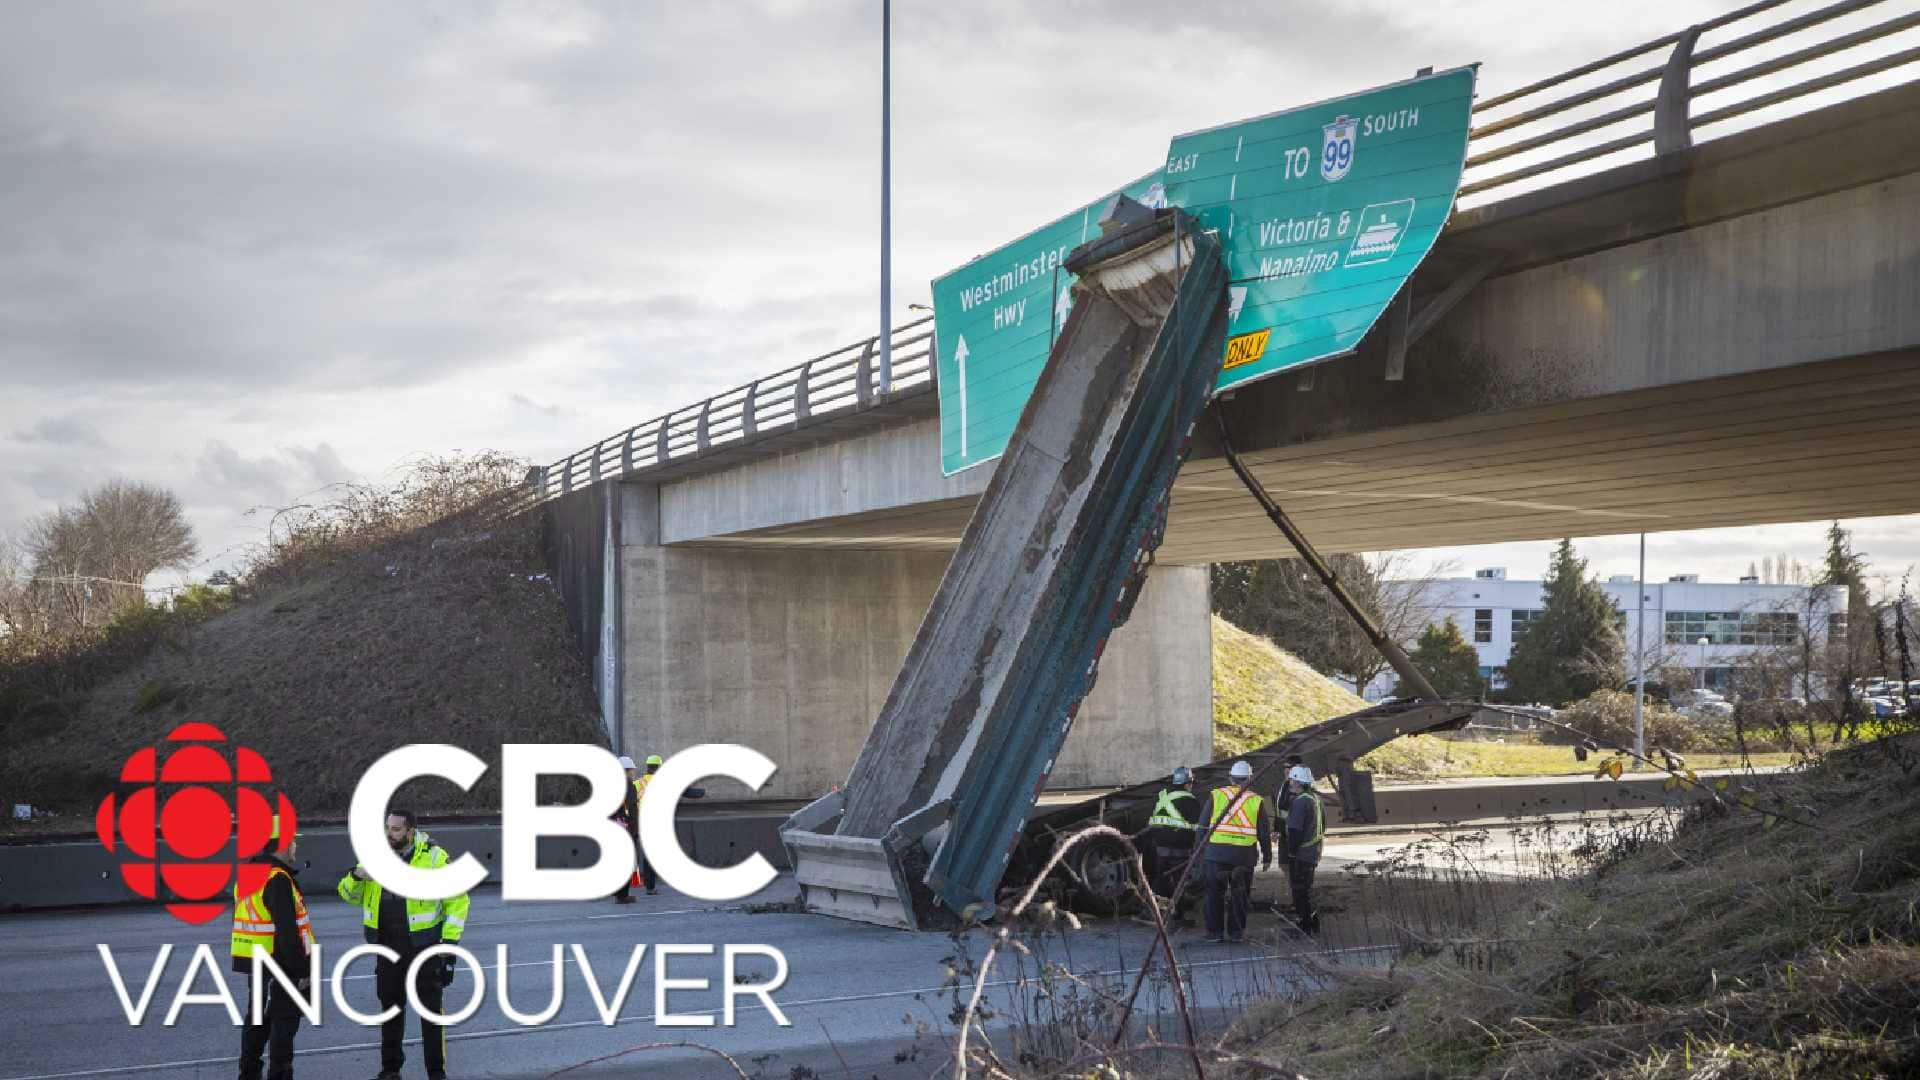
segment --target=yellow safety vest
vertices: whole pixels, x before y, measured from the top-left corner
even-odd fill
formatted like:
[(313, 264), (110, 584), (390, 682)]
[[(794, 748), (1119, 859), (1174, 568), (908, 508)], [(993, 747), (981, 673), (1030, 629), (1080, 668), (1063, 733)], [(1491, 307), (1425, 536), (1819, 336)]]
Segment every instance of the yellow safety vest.
[[(407, 898), (405, 902), (410, 940), (418, 947), (439, 942), (457, 943), (463, 934), (470, 903), (468, 896), (463, 893), (443, 901)], [(363, 909), (363, 923), (369, 941), (377, 941), (382, 888), (377, 881), (356, 879), (350, 872), (339, 881), (338, 894), (349, 903), (359, 903)], [(416, 831), (415, 847), (409, 862), (414, 868), (433, 869), (445, 866), (450, 860), (445, 849), (433, 844), (425, 833)]]
[(1193, 823), (1186, 818), (1179, 807), (1179, 800), (1191, 800), (1195, 798), (1192, 792), (1176, 788), (1163, 790), (1159, 795), (1153, 814), (1148, 823), (1149, 827), (1161, 827), (1185, 830), (1193, 829)]
[(303, 897), (298, 887), (286, 870), (276, 865), (271, 868), (260, 889), (246, 896), (241, 896), (237, 883), (234, 889), (235, 905), (231, 941), (231, 956), (250, 959), (257, 948), (271, 956), (276, 942), (277, 932), (274, 921), (264, 902), (265, 887), (277, 876), (287, 877), (293, 900), (297, 930), (304, 953), (310, 954), (315, 941)]
[(632, 782), (635, 792), (635, 807), (637, 811), (645, 791), (651, 780), (653, 774), (644, 774)]
[(1258, 839), (1258, 815), (1262, 796), (1240, 788), (1217, 788), (1212, 791), (1214, 827), (1209, 842), (1237, 846), (1254, 846)]

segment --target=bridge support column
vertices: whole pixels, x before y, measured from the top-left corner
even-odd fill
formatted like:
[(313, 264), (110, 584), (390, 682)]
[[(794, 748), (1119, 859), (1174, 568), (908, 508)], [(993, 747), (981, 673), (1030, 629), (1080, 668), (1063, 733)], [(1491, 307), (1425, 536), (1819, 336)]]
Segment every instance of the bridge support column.
[[(659, 498), (651, 485), (621, 485), (619, 572), (623, 747), (636, 758), (707, 742), (735, 742), (765, 753), (781, 767), (759, 797), (810, 798), (844, 781), (893, 682), (949, 560), (948, 551), (660, 546)], [(1102, 786), (1136, 782), (1174, 765), (1211, 758), (1211, 649), (1207, 575), (1204, 567), (1155, 568), (1130, 621), (1115, 634), (1102, 660), (1100, 677), (1051, 776), (1053, 786)], [(749, 797), (724, 783), (709, 790), (714, 798)]]

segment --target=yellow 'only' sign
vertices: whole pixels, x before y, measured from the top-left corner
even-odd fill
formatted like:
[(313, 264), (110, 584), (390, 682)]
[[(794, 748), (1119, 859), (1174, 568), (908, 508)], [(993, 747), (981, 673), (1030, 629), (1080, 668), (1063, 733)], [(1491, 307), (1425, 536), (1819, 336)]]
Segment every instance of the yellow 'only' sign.
[(1260, 359), (1265, 352), (1272, 328), (1264, 328), (1254, 332), (1236, 336), (1228, 340), (1223, 369), (1229, 369), (1254, 362)]

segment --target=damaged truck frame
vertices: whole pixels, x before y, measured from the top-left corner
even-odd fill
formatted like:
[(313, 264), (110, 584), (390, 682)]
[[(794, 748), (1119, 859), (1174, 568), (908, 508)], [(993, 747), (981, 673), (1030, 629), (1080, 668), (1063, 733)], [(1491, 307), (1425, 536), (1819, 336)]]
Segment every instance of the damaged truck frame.
[[(1007, 890), (1032, 883), (1063, 837), (1098, 823), (1140, 833), (1165, 777), (1066, 806), (1034, 809), (1112, 632), (1130, 614), (1164, 530), (1172, 483), (1210, 402), (1224, 352), (1228, 277), (1217, 240), (1176, 207), (1152, 210), (1119, 196), (1101, 218), (1101, 235), (1073, 251), (1064, 266), (1079, 277), (1068, 317), (845, 787), (798, 810), (780, 830), (807, 910), (884, 925), (925, 930), (993, 916)], [(1214, 409), (1221, 447), (1235, 471), (1297, 551), (1420, 696), (1309, 726), (1245, 756), (1260, 774), (1266, 764), (1295, 754), (1338, 785), (1340, 821), (1375, 821), (1371, 774), (1354, 766), (1365, 753), (1398, 736), (1461, 727), (1476, 706), (1440, 700), (1398, 646), (1380, 632), (1236, 455), (1223, 413)], [(1114, 908), (1133, 891), (1123, 846), (1109, 838), (1080, 845), (1062, 864), (1065, 889), (1096, 906)], [(1225, 783), (1228, 761), (1195, 768), (1197, 790)]]

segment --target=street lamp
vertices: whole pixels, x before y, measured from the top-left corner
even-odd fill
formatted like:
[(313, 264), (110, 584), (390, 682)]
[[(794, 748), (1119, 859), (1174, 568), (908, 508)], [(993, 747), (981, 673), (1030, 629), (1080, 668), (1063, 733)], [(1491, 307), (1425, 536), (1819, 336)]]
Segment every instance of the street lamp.
[(1705, 691), (1707, 687), (1707, 667), (1706, 648), (1710, 643), (1709, 637), (1701, 636), (1697, 643), (1700, 649), (1701, 690)]
[(1636, 755), (1645, 756), (1644, 724), (1645, 674), (1645, 602), (1647, 597), (1645, 577), (1645, 532), (1639, 535), (1639, 568), (1636, 580), (1637, 602), (1635, 668), (1634, 735), (1634, 751)]
[(890, 121), (890, 0), (882, 0), (882, 86), (880, 210), (881, 224), (880, 280), (879, 389), (882, 394), (892, 394), (891, 304)]

